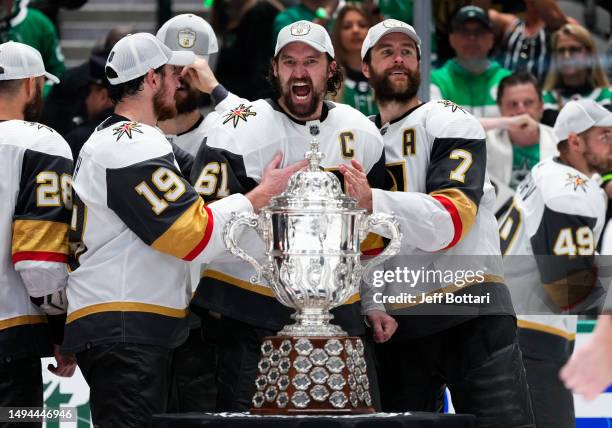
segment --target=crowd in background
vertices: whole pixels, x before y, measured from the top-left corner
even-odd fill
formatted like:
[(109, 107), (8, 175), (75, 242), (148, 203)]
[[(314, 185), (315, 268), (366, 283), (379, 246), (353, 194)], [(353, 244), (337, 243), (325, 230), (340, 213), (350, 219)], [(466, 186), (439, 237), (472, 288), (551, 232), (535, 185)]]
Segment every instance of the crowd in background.
[[(566, 16), (555, 0), (527, 0), (519, 2), (487, 0), (439, 0), (432, 2), (431, 61), (434, 68), (431, 74), (430, 99), (449, 99), (479, 117), (501, 117), (496, 89), (502, 79), (514, 72), (530, 72), (536, 79), (543, 103), (543, 115), (536, 121), (552, 126), (560, 108), (570, 99), (589, 98), (608, 108), (612, 103), (612, 94), (606, 72), (603, 52), (598, 52), (592, 34), (573, 17)], [(233, 93), (248, 100), (272, 96), (268, 78), (274, 42), (281, 27), (304, 18), (325, 26), (330, 33), (344, 73), (343, 86), (332, 100), (349, 104), (369, 116), (377, 113), (371, 89), (361, 70), (360, 48), (369, 26), (389, 17), (413, 23), (413, 1), (389, 0), (368, 0), (349, 2), (334, 0), (220, 0), (213, 2), (208, 17), (220, 42), (219, 54), (210, 59), (220, 83)], [(63, 83), (52, 90), (48, 84), (45, 88), (47, 102), (42, 121), (66, 136), (78, 126), (100, 119), (111, 105), (102, 98), (104, 57), (120, 36), (131, 32), (135, 28), (118, 28), (93, 48), (90, 61), (66, 72), (56, 29), (59, 7), (73, 9), (82, 6), (86, 1), (46, 1), (2, 0), (0, 4), (0, 41), (14, 40), (28, 44), (40, 50), (48, 70), (63, 79)], [(470, 4), (475, 5), (457, 14), (460, 8)], [(600, 7), (609, 8), (604, 1)]]

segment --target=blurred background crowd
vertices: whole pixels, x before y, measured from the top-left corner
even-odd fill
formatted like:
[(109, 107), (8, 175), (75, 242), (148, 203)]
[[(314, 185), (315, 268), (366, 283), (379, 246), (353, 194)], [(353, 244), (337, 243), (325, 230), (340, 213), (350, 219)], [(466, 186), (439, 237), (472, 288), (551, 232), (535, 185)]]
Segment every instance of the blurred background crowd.
[[(105, 60), (115, 42), (126, 34), (139, 31), (155, 32), (171, 15), (193, 13), (204, 17), (213, 27), (219, 41), (219, 52), (209, 59), (220, 83), (236, 95), (253, 100), (271, 95), (267, 75), (277, 33), (285, 25), (303, 19), (324, 25), (330, 32), (339, 61), (344, 71), (344, 84), (333, 100), (352, 105), (367, 115), (377, 113), (372, 92), (361, 70), (360, 48), (370, 25), (387, 18), (395, 18), (416, 25), (415, 12), (418, 0), (203, 0), (0, 0), (0, 42), (12, 40), (29, 44), (41, 52), (47, 70), (62, 78), (59, 85), (45, 87), (46, 99), (42, 122), (60, 132), (68, 141), (76, 155), (93, 125), (104, 118), (112, 108), (104, 75)], [(426, 7), (431, 20), (429, 44), (430, 55), (429, 92), (421, 93), (425, 99), (448, 98), (481, 118), (492, 142), (507, 139), (512, 146), (509, 156), (497, 155), (493, 161), (503, 161), (505, 173), (493, 177), (513, 188), (525, 172), (540, 159), (542, 138), (552, 125), (560, 108), (570, 99), (591, 98), (607, 108), (612, 108), (612, 95), (609, 80), (612, 75), (612, 3), (604, 0), (433, 0)], [(501, 80), (514, 73), (524, 75), (506, 86), (512, 90), (498, 92)], [(210, 102), (206, 97), (200, 101), (205, 110)], [(516, 86), (527, 90), (517, 95)]]

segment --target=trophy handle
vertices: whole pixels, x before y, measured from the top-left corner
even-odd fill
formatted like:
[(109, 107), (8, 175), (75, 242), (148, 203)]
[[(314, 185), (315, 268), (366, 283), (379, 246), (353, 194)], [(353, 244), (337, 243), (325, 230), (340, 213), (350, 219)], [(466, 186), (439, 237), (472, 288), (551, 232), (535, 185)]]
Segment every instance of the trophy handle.
[(223, 239), (227, 249), (234, 255), (243, 260), (251, 264), (257, 273), (250, 278), (250, 282), (254, 284), (260, 282), (264, 271), (263, 267), (259, 263), (255, 258), (246, 253), (238, 244), (235, 236), (237, 228), (240, 226), (250, 227), (256, 230), (261, 237), (262, 233), (262, 230), (260, 226), (260, 220), (259, 216), (251, 213), (239, 213), (233, 212), (231, 218), (226, 224), (223, 231)]
[(374, 231), (375, 228), (380, 225), (385, 226), (391, 234), (391, 240), (384, 250), (377, 256), (371, 259), (366, 265), (362, 276), (367, 283), (370, 283), (370, 277), (375, 266), (380, 264), (399, 253), (402, 236), (398, 222), (392, 215), (377, 213), (369, 215), (363, 220), (362, 227), (362, 240), (370, 232)]

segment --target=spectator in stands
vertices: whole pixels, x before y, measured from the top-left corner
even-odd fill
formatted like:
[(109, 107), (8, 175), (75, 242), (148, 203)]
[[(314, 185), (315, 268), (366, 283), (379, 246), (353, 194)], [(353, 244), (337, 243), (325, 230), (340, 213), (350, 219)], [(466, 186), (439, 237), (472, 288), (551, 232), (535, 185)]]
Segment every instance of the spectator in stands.
[[(67, 70), (59, 85), (54, 85), (46, 100), (42, 115), (41, 122), (53, 128), (63, 136), (67, 136), (69, 132), (86, 122), (88, 118), (86, 102), (90, 89), (91, 84), (90, 61), (88, 60), (77, 66)], [(98, 57), (107, 57), (115, 43), (127, 34), (135, 32), (135, 26), (120, 26), (111, 30), (101, 42), (92, 49), (92, 54)]]
[(252, 100), (269, 97), (272, 93), (267, 80), (267, 75), (274, 48), (272, 25), (276, 16), (283, 7), (279, 0), (219, 0), (214, 3), (211, 22), (213, 27), (219, 38), (221, 48), (219, 54), (215, 72), (221, 84), (229, 91), (243, 98)]
[(298, 4), (288, 8), (277, 15), (273, 25), (273, 29), (272, 40), (276, 41), (280, 30), (291, 23), (303, 20), (314, 22), (327, 28), (331, 18), (338, 6), (339, 0), (303, 0)]
[[(26, 6), (28, 2), (22, 2), (18, 0), (0, 0), (0, 44), (10, 40), (26, 44), (38, 50), (43, 58), (45, 69), (61, 78), (65, 70), (64, 58), (62, 54), (56, 30), (52, 22), (40, 11)], [(48, 94), (51, 84), (47, 83), (44, 89), (44, 96)]]
[(506, 68), (513, 71), (527, 71), (534, 75), (540, 83), (544, 81), (550, 62), (550, 35), (564, 24), (568, 23), (568, 19), (559, 7), (556, 0), (525, 0), (526, 9), (524, 20), (513, 14), (501, 13), (493, 9), (488, 11), (495, 33), (503, 42), (498, 46), (500, 63)]
[(465, 6), (458, 11), (451, 22), (451, 31), (449, 35), (449, 41), (456, 54), (456, 58), (449, 60), (439, 69), (433, 71), (431, 75), (431, 99), (446, 99), (454, 102), (478, 117), (494, 117), (499, 116), (499, 111), (494, 97), (500, 80), (512, 73), (503, 68), (496, 62), (487, 57), (493, 46), (494, 38), (491, 23), (488, 16), (483, 9), (475, 6)]
[(612, 111), (612, 91), (607, 77), (600, 63), (597, 51), (592, 36), (588, 30), (578, 24), (566, 24), (553, 34), (551, 44), (553, 55), (553, 62), (544, 84), (544, 113), (542, 122), (548, 125), (553, 125), (560, 109), (570, 100), (576, 100), (582, 98), (589, 98)]
[(59, 30), (59, 11), (61, 7), (70, 10), (78, 9), (83, 6), (88, 0), (29, 0), (29, 6), (37, 9), (44, 13), (53, 23), (57, 30)]
[(89, 74), (89, 82), (88, 93), (84, 101), (87, 115), (87, 120), (82, 124), (65, 135), (65, 137), (72, 151), (74, 159), (77, 159), (81, 148), (98, 125), (107, 117), (112, 113), (114, 106), (109, 95), (109, 83), (105, 75), (104, 69), (108, 52), (102, 49), (94, 49), (90, 57), (88, 66)]
[(335, 101), (347, 104), (359, 110), (367, 116), (374, 115), (378, 113), (373, 93), (367, 79), (361, 71), (361, 47), (369, 29), (374, 23), (370, 14), (359, 4), (346, 4), (339, 12), (333, 27), (332, 38), (337, 60), (343, 68), (345, 76), (341, 88), (333, 99)]
[(540, 87), (535, 77), (529, 73), (519, 72), (506, 77), (500, 81), (497, 93), (497, 103), (502, 116), (498, 118), (483, 118), (479, 120), (487, 132), (487, 169), (491, 179), (497, 190), (497, 208), (501, 208), (507, 200), (511, 198), (517, 186), (535, 165), (540, 161), (558, 154), (557, 145), (557, 140), (551, 127), (539, 123), (543, 113), (543, 102)]

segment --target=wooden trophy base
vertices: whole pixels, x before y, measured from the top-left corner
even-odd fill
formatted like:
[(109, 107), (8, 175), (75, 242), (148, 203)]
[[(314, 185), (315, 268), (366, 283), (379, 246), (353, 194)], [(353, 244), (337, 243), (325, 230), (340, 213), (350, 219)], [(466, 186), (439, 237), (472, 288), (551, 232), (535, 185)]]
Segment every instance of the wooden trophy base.
[(267, 415), (319, 415), (323, 414), (334, 415), (359, 414), (374, 413), (369, 387), (363, 343), (360, 338), (343, 336), (329, 337), (305, 337), (273, 336), (265, 338), (261, 348), (261, 354), (256, 381), (257, 391), (253, 398), (252, 414)]

